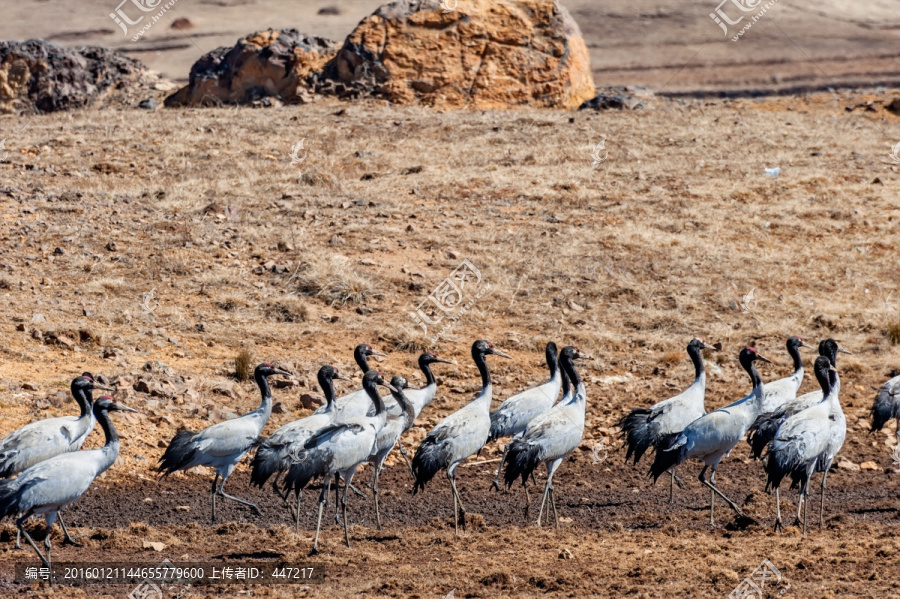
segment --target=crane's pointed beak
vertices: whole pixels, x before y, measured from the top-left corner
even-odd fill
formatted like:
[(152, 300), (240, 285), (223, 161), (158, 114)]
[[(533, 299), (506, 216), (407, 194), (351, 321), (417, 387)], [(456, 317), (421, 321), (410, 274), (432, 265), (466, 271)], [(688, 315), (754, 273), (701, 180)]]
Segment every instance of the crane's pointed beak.
[(138, 410), (117, 402), (118, 403), (112, 404), (114, 405), (116, 410), (129, 412), (136, 413), (140, 413)]
[(399, 390), (392, 385), (388, 383), (382, 383), (383, 386), (387, 388), (393, 393), (400, 393), (400, 390)]
[(720, 351), (721, 349), (721, 344), (709, 345), (711, 344), (703, 343), (703, 347), (702, 348), (703, 350), (707, 350)]
[(512, 359), (513, 358), (509, 355), (501, 351), (494, 348), (491, 348), (490, 352), (491, 354), (510, 359)]
[(849, 355), (853, 355), (852, 352), (841, 347), (838, 347), (837, 351), (840, 353), (844, 353)]
[(276, 368), (274, 371), (277, 375), (278, 374), (291, 377), (292, 375), (293, 374), (285, 370)]
[(802, 347), (810, 349), (815, 349), (814, 347), (802, 341), (800, 347)]
[(333, 378), (351, 382), (354, 380), (345, 375), (338, 373), (336, 374), (335, 374)]
[(770, 364), (772, 363), (770, 360), (759, 354), (756, 354), (756, 358)]
[(100, 383), (95, 382), (93, 383), (92, 384), (91, 389), (94, 390), (98, 389), (113, 392), (116, 390), (108, 386), (100, 384)]
[(838, 372), (836, 368), (834, 366), (830, 365), (829, 366), (828, 370), (834, 372)]
[(589, 360), (595, 360), (595, 358), (587, 354), (581, 353), (578, 354), (580, 355), (575, 356), (574, 359)]
[(369, 355), (383, 357), (387, 357), (387, 354), (380, 352), (376, 350), (371, 350), (371, 354)]
[(454, 365), (456, 365), (456, 361), (448, 360), (440, 358), (435, 358), (434, 362), (440, 363), (444, 363)]

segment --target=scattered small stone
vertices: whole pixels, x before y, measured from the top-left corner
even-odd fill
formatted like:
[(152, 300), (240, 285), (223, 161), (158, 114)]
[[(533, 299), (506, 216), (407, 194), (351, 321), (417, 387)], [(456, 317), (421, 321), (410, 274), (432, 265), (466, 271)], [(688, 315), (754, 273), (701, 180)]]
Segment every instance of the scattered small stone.
[(301, 405), (306, 409), (314, 409), (320, 406), (325, 404), (325, 398), (321, 396), (314, 394), (303, 394), (300, 399)]
[(180, 505), (182, 506), (176, 506), (176, 511), (189, 512), (190, 510), (190, 506), (184, 505)]
[(320, 8), (317, 12), (318, 15), (327, 16), (336, 16), (341, 14), (341, 9), (336, 6), (331, 5), (325, 6)]
[(186, 30), (191, 29), (195, 26), (188, 18), (184, 17), (180, 17), (173, 20), (170, 26), (170, 28), (178, 30)]
[(273, 405), (272, 410), (272, 414), (284, 414), (288, 413), (288, 409), (284, 405), (282, 402), (278, 402)]
[(861, 466), (843, 458), (838, 461), (837, 468), (850, 471), (861, 471)]
[(32, 317), (32, 322), (33, 324), (37, 324), (42, 323), (46, 321), (46, 317), (43, 314), (39, 313), (35, 313)]
[(160, 552), (164, 550), (166, 546), (164, 543), (160, 542), (145, 541), (143, 543), (143, 549), (151, 549), (155, 551)]
[(32, 391), (37, 391), (38, 387), (33, 383), (29, 382), (24, 382), (21, 387), (23, 390)]
[(558, 555), (559, 559), (567, 560), (574, 559), (574, 556), (571, 550), (567, 548), (562, 548)]
[(865, 461), (860, 464), (859, 467), (860, 470), (876, 471), (880, 471), (881, 469), (876, 462), (872, 461)]
[(142, 109), (149, 110), (156, 110), (159, 105), (155, 99), (151, 98), (145, 98), (139, 102), (138, 107)]

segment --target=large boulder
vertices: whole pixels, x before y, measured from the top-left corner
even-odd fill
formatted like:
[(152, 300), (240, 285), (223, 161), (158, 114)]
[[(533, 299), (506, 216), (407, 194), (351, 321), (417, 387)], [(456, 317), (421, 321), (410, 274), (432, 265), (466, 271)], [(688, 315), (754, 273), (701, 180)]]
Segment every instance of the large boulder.
[(158, 76), (149, 71), (138, 61), (102, 47), (85, 47), (70, 49), (42, 40), (31, 40), (23, 42), (0, 41), (0, 113), (44, 113), (83, 107), (114, 94), (127, 95), (129, 91), (136, 95), (145, 92)]
[(303, 34), (294, 29), (270, 30), (252, 34), (239, 40), (233, 48), (221, 47), (205, 55), (192, 66), (188, 85), (166, 99), (166, 106), (204, 106), (226, 104), (245, 104), (272, 97), (288, 103), (300, 102), (310, 88), (311, 82), (338, 50), (337, 42)]
[(402, 104), (419, 103), (439, 107), (505, 108), (522, 105), (576, 108), (595, 94), (587, 49), (578, 26), (564, 7), (554, 0), (447, 0), (444, 7), (436, 0), (398, 0), (380, 8), (361, 22), (346, 40), (336, 58), (326, 68), (323, 78), (338, 82), (350, 91), (364, 90)]

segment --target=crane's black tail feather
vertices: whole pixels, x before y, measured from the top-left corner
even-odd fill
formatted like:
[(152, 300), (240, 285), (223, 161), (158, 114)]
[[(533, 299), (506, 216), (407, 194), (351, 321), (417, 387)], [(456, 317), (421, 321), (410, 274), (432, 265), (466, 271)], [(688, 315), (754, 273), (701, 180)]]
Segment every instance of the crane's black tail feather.
[(162, 473), (163, 477), (181, 469), (187, 464), (191, 462), (195, 454), (196, 449), (191, 442), (195, 434), (191, 431), (185, 430), (179, 430), (170, 442), (166, 450), (160, 459), (157, 471)]
[(279, 445), (273, 445), (266, 441), (261, 444), (258, 448), (251, 463), (251, 484), (262, 488), (266, 482), (271, 476), (285, 468), (283, 457), (283, 446)]
[(682, 433), (671, 433), (658, 438), (655, 448), (654, 460), (650, 467), (649, 476), (653, 478), (655, 483), (662, 474), (679, 465), (687, 458), (687, 443), (678, 441)]
[(647, 408), (635, 408), (619, 420), (616, 425), (620, 430), (620, 439), (624, 440), (627, 451), (625, 459), (626, 463), (633, 456), (635, 466), (647, 450), (656, 444), (659, 438), (658, 426), (649, 419), (653, 411)]
[[(788, 445), (781, 448), (772, 449), (771, 443), (764, 457), (765, 461), (764, 468), (767, 475), (766, 488), (765, 486), (766, 493), (774, 489), (778, 489), (784, 478), (790, 474), (792, 479), (792, 489), (801, 481), (805, 484), (806, 472), (802, 465), (797, 458), (794, 448)], [(803, 470), (802, 475), (799, 470)]]
[(504, 481), (509, 489), (516, 479), (521, 478), (524, 485), (531, 474), (540, 464), (542, 460), (540, 454), (541, 450), (540, 446), (522, 439), (515, 439), (510, 444), (506, 460), (506, 469), (504, 472)]
[(19, 510), (18, 505), (21, 494), (19, 492), (19, 486), (16, 479), (5, 479), (0, 481), (0, 520), (8, 516), (18, 514)]
[(785, 419), (784, 413), (780, 411), (776, 411), (760, 415), (753, 424), (748, 431), (747, 441), (751, 448), (751, 454), (753, 459), (762, 459), (764, 450), (771, 441), (775, 438), (778, 429)]
[(897, 418), (900, 413), (900, 403), (893, 401), (888, 390), (882, 387), (878, 392), (870, 413), (872, 421), (870, 429), (870, 433), (882, 430), (886, 423), (892, 419)]
[(413, 495), (417, 494), (419, 490), (424, 490), (425, 485), (442, 469), (449, 466), (448, 457), (442, 446), (437, 443), (436, 440), (427, 436), (417, 450), (411, 464), (415, 480), (413, 491)]

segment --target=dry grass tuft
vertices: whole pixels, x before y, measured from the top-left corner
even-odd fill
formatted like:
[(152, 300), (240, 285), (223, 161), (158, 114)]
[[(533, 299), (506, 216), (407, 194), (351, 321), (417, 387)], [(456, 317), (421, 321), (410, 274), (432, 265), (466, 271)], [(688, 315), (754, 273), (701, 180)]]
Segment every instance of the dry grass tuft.
[(243, 382), (249, 380), (253, 369), (253, 355), (245, 348), (240, 351), (236, 356), (234, 360), (235, 366), (235, 377), (238, 381)]
[(303, 322), (309, 320), (309, 308), (307, 304), (297, 298), (287, 298), (272, 302), (266, 305), (265, 312), (266, 316), (271, 320), (288, 323)]
[(305, 295), (322, 298), (331, 304), (339, 303), (344, 304), (361, 304), (365, 302), (382, 296), (371, 279), (352, 270), (350, 259), (341, 255), (335, 254), (328, 256), (321, 256), (307, 260), (300, 264), (296, 277), (299, 292)]
[(898, 321), (888, 326), (887, 331), (887, 336), (889, 341), (891, 345), (896, 345), (900, 344), (900, 319)]

